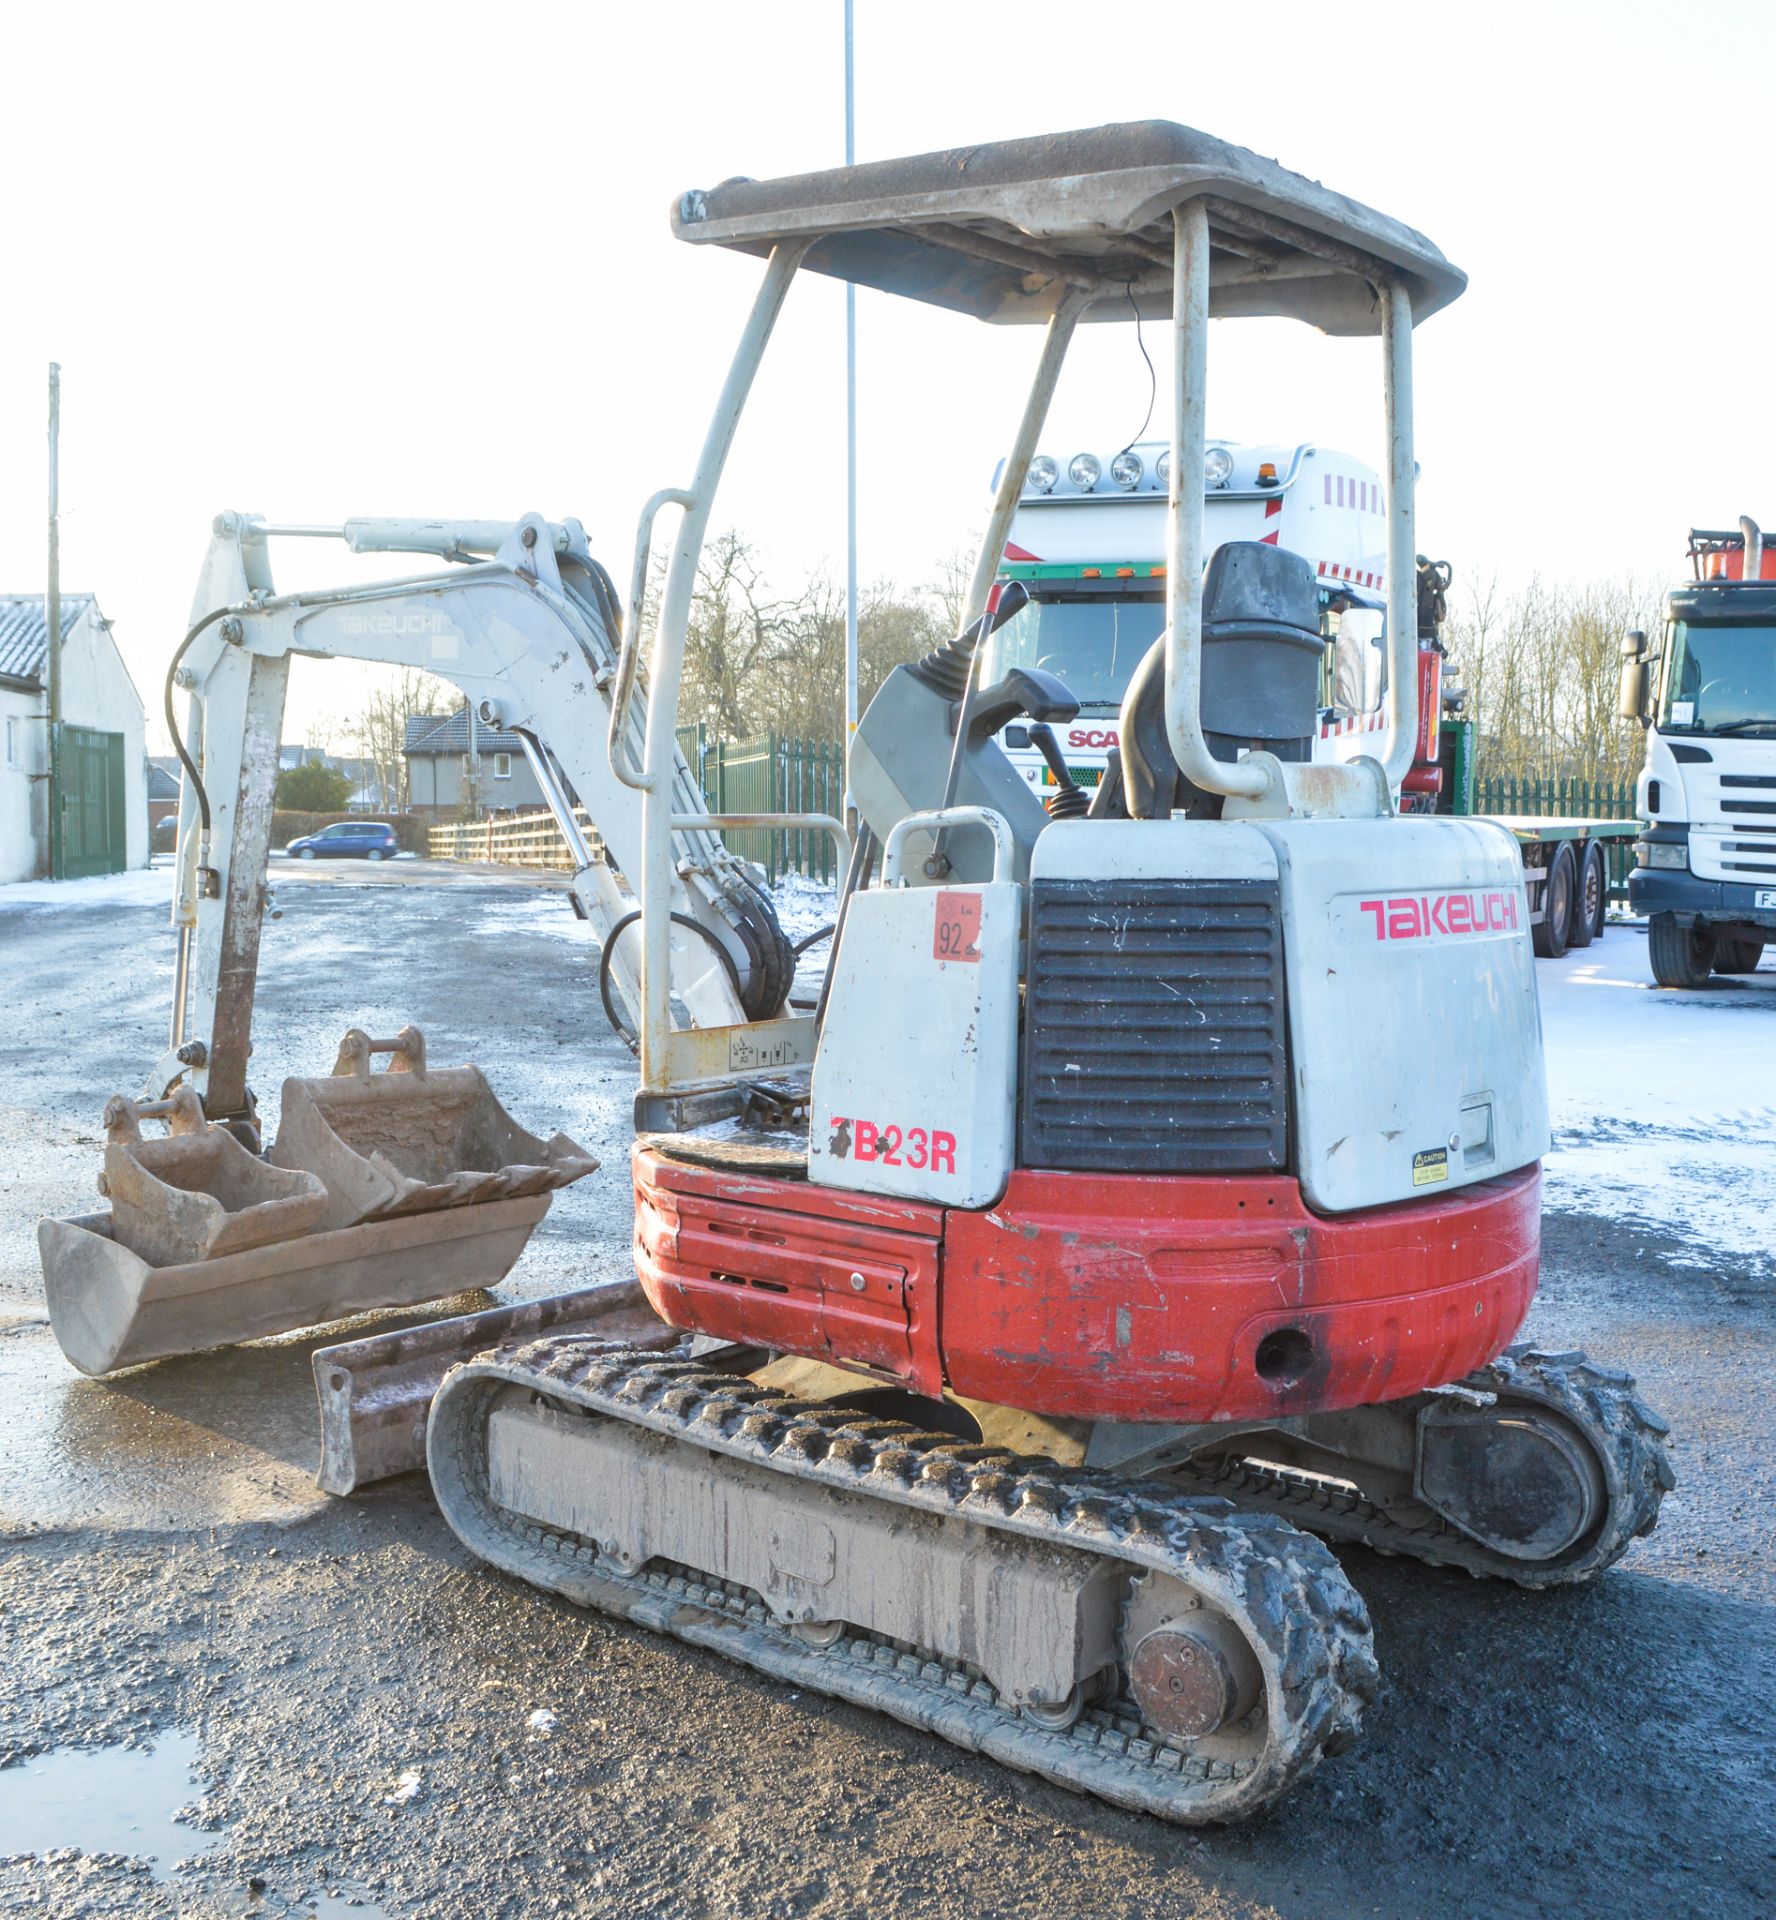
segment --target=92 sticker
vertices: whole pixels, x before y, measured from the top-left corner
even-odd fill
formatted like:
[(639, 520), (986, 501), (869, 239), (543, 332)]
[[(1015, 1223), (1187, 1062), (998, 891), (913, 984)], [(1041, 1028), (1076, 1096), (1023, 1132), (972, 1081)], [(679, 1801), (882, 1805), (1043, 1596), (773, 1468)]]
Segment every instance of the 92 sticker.
[(979, 943), (982, 903), (979, 893), (942, 889), (937, 895), (933, 947), (933, 955), (936, 960), (978, 963), (980, 959)]

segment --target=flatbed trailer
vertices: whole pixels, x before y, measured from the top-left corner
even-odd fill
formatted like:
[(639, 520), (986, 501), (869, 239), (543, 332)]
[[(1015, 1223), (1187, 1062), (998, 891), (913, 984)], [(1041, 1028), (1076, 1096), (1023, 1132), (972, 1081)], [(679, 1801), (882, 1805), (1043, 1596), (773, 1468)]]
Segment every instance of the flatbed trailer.
[(1481, 815), (1508, 829), (1518, 840), (1523, 860), (1532, 942), (1538, 955), (1558, 958), (1570, 948), (1583, 948), (1602, 935), (1611, 891), (1607, 859), (1608, 841), (1632, 841), (1641, 830), (1636, 819), (1598, 819), (1532, 815)]

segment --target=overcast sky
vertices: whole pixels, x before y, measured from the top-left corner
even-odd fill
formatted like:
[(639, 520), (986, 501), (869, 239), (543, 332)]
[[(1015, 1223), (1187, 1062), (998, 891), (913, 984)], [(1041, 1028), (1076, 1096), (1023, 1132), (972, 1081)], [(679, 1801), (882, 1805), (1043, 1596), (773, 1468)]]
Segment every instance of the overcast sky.
[[(63, 585), (99, 594), (153, 716), (217, 509), (334, 523), (351, 514), (579, 515), (615, 576), (626, 577), (638, 505), (656, 486), (685, 483), (758, 271), (754, 262), (674, 242), (666, 209), (680, 190), (842, 160), (841, 0), (676, 0), (672, 6), (383, 4), (102, 9), (63, 2), (0, 23), (0, 158), (8, 247), (0, 380), (0, 592), (43, 587), (45, 363), (63, 364)], [(1173, 118), (1252, 148), (1421, 228), (1471, 277), (1468, 295), (1417, 334), (1420, 545), (1473, 576), (1677, 575), (1686, 527), (1775, 514), (1770, 339), (1776, 272), (1768, 209), (1776, 10), (1753, 4), (1344, 5), (857, 0), (859, 158), (1140, 118)], [(868, 293), (860, 294), (861, 570), (915, 584), (978, 534), (987, 479), (1011, 432), (1037, 339)], [(843, 291), (812, 276), (793, 293), (714, 515), (756, 535), (782, 577), (844, 565)], [(1380, 463), (1379, 349), (1271, 321), (1213, 327), (1210, 431), (1235, 438), (1319, 441)], [(1141, 424), (1148, 383), (1129, 327), (1099, 327), (1076, 344), (1044, 443), (1055, 453), (1120, 446)], [(285, 738), (353, 699), (341, 669), (300, 669)], [(343, 549), (278, 548), (280, 585), (362, 576)]]

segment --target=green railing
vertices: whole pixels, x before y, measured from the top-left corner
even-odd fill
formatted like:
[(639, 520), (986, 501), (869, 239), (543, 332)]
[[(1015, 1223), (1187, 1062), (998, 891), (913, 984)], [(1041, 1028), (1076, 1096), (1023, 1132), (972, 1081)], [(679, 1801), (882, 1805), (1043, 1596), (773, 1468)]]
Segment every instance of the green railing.
[[(1483, 815), (1514, 815), (1613, 820), (1636, 819), (1635, 781), (1507, 776), (1477, 781), (1474, 812)], [(1604, 842), (1612, 897), (1626, 899), (1628, 877), (1636, 864), (1633, 839), (1612, 839)]]
[[(678, 728), (678, 745), (699, 781), (711, 813), (803, 812), (843, 816), (844, 757), (837, 741), (797, 738), (772, 732), (739, 742), (712, 738), (703, 724)], [(732, 850), (764, 867), (771, 885), (788, 871), (830, 884), (837, 880), (837, 857), (830, 836), (820, 830), (729, 831), (723, 836)]]

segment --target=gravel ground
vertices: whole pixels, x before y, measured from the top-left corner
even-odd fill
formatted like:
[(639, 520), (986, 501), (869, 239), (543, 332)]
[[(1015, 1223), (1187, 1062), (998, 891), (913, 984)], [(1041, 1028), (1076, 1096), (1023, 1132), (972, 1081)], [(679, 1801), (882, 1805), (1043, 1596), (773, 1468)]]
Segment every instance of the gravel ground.
[[(103, 1385), (73, 1376), (43, 1326), (33, 1221), (90, 1206), (102, 1101), (134, 1083), (162, 1045), (171, 947), (153, 906), (8, 907), (0, 906), (11, 1016), (0, 1039), (0, 1912), (84, 1915), (698, 1916), (1285, 1916), (1748, 1915), (1776, 1911), (1776, 1577), (1772, 1275), (1769, 1264), (1584, 1215), (1551, 1216), (1534, 1335), (1637, 1368), (1645, 1395), (1671, 1418), (1679, 1485), (1657, 1533), (1588, 1591), (1531, 1596), (1351, 1550), (1340, 1556), (1373, 1611), (1386, 1688), (1358, 1746), (1260, 1819), (1228, 1832), (1186, 1833), (1033, 1783), (864, 1713), (783, 1692), (750, 1673), (545, 1598), (480, 1568), (453, 1540), (416, 1475), (339, 1502), (316, 1494), (307, 1340), (293, 1339), (143, 1369)], [(294, 874), (266, 943), (256, 1064), (262, 1098), (289, 1072), (324, 1070), (345, 1025), (421, 1025), (433, 1060), (477, 1059), (525, 1125), (573, 1133), (606, 1169), (559, 1199), (503, 1295), (550, 1292), (626, 1265), (629, 1059), (604, 1031), (583, 929), (520, 884), (406, 863), (376, 874)], [(95, 1840), (92, 1808), (31, 1811), (56, 1749), (112, 1750), (129, 1770), (96, 1796), (140, 1811), (141, 1846)]]

